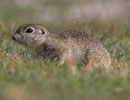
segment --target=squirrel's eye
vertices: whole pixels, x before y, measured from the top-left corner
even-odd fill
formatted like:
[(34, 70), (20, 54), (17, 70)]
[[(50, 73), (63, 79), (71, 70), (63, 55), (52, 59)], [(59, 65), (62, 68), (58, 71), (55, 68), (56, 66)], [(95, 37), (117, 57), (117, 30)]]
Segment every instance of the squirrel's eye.
[(26, 33), (32, 33), (33, 31), (33, 29), (32, 28), (28, 28), (26, 31)]

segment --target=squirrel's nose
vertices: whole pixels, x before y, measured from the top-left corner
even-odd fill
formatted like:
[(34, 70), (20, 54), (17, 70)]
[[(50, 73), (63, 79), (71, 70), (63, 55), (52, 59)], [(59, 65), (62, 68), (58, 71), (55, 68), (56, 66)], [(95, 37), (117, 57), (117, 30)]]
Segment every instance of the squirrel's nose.
[(12, 35), (12, 39), (16, 41), (16, 39), (15, 35)]

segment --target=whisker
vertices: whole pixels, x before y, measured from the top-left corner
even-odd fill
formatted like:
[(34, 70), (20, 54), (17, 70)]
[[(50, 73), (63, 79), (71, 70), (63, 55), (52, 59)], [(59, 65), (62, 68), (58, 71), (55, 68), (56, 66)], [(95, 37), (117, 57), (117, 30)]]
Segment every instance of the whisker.
[(11, 27), (11, 34), (15, 33), (14, 32), (14, 28), (16, 23), (14, 22)]

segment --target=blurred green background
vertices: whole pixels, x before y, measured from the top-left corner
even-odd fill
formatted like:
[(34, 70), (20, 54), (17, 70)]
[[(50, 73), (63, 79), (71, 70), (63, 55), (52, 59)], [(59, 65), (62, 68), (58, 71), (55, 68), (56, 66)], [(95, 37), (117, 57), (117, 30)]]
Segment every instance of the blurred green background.
[(9, 22), (8, 21), (15, 23), (21, 24), (30, 22), (31, 23), (49, 23), (53, 23), (56, 25), (63, 22), (74, 20), (83, 20), (83, 18), (89, 20), (94, 20), (107, 21), (114, 20), (123, 21), (127, 23), (128, 23), (130, 16), (129, 12), (130, 6), (130, 1), (128, 0), (79, 0), (81, 1), (77, 0), (43, 0), (0, 0), (0, 16), (1, 20)]
[[(130, 7), (130, 0), (0, 0), (0, 100), (105, 100), (130, 100), (130, 62), (130, 15), (129, 11)], [(49, 32), (54, 32), (58, 33), (66, 30), (70, 30), (83, 31), (87, 33), (96, 35), (105, 46), (111, 54), (114, 68), (109, 72), (105, 72), (101, 70), (95, 69), (91, 72), (80, 69), (77, 68), (77, 72), (74, 76), (70, 73), (68, 73), (66, 67), (57, 66), (56, 62), (45, 62), (41, 59), (34, 59), (26, 49), (20, 45), (16, 43), (11, 39), (11, 35), (21, 24), (36, 23), (43, 24), (47, 28)]]

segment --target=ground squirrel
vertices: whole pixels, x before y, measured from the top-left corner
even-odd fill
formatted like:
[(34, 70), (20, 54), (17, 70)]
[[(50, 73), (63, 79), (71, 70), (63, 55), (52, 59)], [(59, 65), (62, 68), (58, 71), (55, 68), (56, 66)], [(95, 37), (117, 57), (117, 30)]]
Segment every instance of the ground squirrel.
[(57, 56), (59, 64), (60, 65), (67, 64), (67, 65), (74, 73), (75, 69), (75, 65), (74, 64), (79, 61), (87, 67), (85, 68), (102, 67), (100, 68), (110, 69), (111, 67), (111, 58), (109, 53), (103, 45), (96, 37), (92, 35), (88, 35), (88, 34), (84, 32), (68, 31), (62, 32), (58, 34), (48, 32), (42, 25), (36, 24), (25, 24), (27, 25), (23, 25), (16, 30), (16, 31), (12, 36), (13, 40), (14, 40), (19, 43), (30, 49), (30, 50), (34, 52), (45, 59), (50, 59), (52, 60), (56, 58)]

